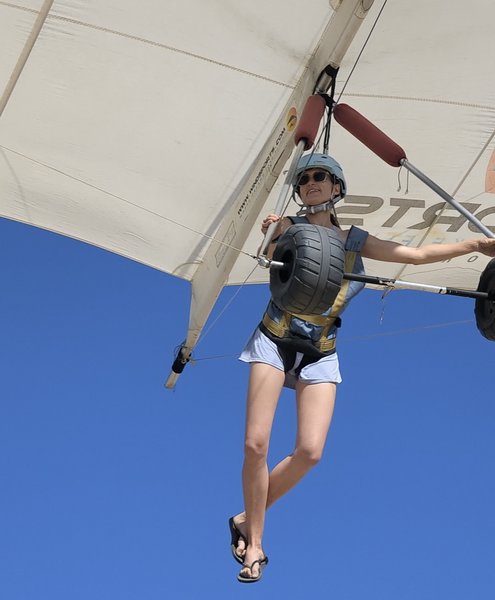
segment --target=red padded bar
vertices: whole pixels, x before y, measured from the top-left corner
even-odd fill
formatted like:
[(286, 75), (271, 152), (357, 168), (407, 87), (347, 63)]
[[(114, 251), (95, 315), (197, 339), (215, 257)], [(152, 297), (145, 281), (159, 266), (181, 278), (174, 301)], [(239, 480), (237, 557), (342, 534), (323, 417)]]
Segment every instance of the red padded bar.
[(307, 140), (305, 148), (306, 151), (311, 149), (318, 133), (319, 126), (325, 110), (326, 104), (324, 99), (319, 95), (313, 95), (308, 98), (295, 133), (295, 146), (303, 139)]
[(344, 104), (338, 104), (335, 108), (333, 113), (336, 121), (388, 164), (394, 167), (401, 167), (401, 160), (407, 158), (404, 150), (384, 133), (362, 115), (348, 105)]

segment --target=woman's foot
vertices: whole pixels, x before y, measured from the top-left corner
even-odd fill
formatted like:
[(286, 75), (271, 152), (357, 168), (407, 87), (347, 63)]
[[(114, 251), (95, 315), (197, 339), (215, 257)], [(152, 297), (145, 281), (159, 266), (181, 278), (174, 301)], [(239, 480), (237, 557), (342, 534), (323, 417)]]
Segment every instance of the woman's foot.
[(243, 567), (238, 576), (238, 581), (245, 583), (255, 582), (260, 580), (262, 576), (262, 572), (264, 568), (268, 563), (268, 559), (261, 548), (256, 548), (248, 546), (245, 553)]
[(232, 553), (236, 561), (243, 565), (247, 543), (246, 532), (245, 513), (242, 513), (237, 515), (229, 520), (229, 526), (231, 533), (231, 547)]

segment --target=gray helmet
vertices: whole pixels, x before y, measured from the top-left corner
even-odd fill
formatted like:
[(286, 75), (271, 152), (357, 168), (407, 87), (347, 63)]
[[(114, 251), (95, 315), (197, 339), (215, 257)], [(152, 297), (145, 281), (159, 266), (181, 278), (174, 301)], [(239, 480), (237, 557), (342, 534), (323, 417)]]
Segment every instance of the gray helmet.
[(340, 184), (340, 198), (344, 198), (346, 194), (347, 188), (345, 179), (342, 168), (336, 160), (325, 154), (321, 154), (313, 153), (313, 154), (302, 156), (298, 163), (293, 181), (293, 185), (298, 192), (297, 185), (300, 176), (304, 171), (315, 168), (319, 168), (328, 172), (331, 176), (334, 182)]

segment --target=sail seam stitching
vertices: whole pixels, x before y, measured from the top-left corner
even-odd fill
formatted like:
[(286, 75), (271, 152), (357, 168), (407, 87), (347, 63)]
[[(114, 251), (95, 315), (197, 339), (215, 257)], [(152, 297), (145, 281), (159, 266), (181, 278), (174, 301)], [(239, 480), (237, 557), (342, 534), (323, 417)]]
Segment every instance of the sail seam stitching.
[(351, 93), (347, 92), (342, 95), (347, 96), (365, 98), (387, 99), (392, 100), (404, 100), (418, 102), (442, 104), (483, 109), (495, 112), (495, 106), (481, 105), (477, 104), (460, 102), (454, 101), (433, 99), (416, 97), (385, 95), (375, 94), (369, 94)]
[[(289, 89), (295, 89), (295, 85), (290, 85), (274, 79), (258, 74), (199, 55), (157, 42), (129, 34), (77, 20), (57, 15), (49, 14), (48, 19), (53, 19), (63, 21), (122, 37), (154, 46), (197, 59), (255, 78)], [(0, 2), (0, 6), (4, 6), (31, 13), (38, 14), (36, 10), (4, 2)]]

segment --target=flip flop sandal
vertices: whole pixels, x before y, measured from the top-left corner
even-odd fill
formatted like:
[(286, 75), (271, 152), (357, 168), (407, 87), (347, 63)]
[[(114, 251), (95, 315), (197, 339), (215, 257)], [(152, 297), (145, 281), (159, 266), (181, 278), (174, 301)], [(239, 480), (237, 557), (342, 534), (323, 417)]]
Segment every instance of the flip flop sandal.
[(237, 554), (237, 548), (240, 538), (244, 541), (247, 547), (247, 542), (244, 536), (237, 528), (234, 522), (234, 518), (233, 517), (229, 519), (229, 526), (231, 534), (231, 551), (234, 558), (240, 565), (244, 563), (244, 559)]
[(262, 559), (258, 559), (254, 561), (249, 565), (244, 563), (242, 568), (248, 568), (252, 571), (253, 566), (257, 563), (259, 564), (259, 572), (257, 577), (245, 577), (239, 574), (237, 578), (239, 582), (246, 583), (250, 583), (259, 581), (262, 577), (262, 572), (268, 563), (268, 557), (266, 556)]

